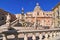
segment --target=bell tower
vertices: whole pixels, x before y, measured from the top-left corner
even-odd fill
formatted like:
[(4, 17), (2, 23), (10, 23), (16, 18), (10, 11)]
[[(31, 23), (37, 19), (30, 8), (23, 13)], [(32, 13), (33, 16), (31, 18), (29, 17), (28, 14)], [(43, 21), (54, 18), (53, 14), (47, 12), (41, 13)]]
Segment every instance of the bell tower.
[(22, 8), (21, 13), (21, 19), (23, 22), (24, 18), (24, 8)]
[(22, 8), (21, 13), (21, 18), (22, 26), (24, 26), (25, 21), (24, 16), (25, 18), (24, 12), (24, 8)]

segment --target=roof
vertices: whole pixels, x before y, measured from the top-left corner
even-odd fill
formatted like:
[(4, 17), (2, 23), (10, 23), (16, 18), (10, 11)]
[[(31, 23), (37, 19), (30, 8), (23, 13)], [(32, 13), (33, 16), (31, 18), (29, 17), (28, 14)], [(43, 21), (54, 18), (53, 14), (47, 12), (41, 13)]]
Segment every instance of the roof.
[(8, 12), (11, 16), (11, 20), (12, 19), (11, 21), (14, 21), (16, 18), (16, 16), (15, 15), (10, 13), (10, 12), (5, 11), (2, 9), (0, 9), (0, 14), (7, 15), (8, 15)]

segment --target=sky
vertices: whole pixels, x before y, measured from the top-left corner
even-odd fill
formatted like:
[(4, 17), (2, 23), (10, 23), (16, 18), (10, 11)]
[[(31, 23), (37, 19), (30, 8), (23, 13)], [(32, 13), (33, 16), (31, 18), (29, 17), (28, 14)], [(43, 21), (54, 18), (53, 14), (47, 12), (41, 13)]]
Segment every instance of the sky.
[(26, 13), (27, 12), (33, 11), (35, 6), (36, 6), (36, 3), (40, 3), (39, 4), (42, 10), (47, 11), (53, 10), (51, 9), (54, 8), (60, 1), (60, 0), (0, 0), (0, 9), (2, 9), (9, 12), (13, 14), (17, 14), (21, 13), (21, 9), (24, 8), (24, 12)]

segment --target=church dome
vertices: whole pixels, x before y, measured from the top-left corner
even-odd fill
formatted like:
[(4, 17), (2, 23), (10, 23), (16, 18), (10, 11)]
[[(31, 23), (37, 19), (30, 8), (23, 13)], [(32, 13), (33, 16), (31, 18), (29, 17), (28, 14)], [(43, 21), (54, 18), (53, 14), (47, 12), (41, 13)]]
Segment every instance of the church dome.
[(34, 11), (41, 10), (40, 5), (39, 7), (39, 3), (36, 3), (36, 5), (34, 9)]

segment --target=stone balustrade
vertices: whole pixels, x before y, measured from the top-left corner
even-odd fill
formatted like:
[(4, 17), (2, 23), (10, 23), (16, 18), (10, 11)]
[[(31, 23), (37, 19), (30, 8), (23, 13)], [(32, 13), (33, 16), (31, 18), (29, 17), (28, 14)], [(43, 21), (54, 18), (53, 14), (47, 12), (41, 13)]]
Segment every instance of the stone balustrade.
[[(52, 40), (58, 36), (60, 36), (60, 28), (55, 28), (55, 29), (44, 29), (45, 30), (33, 29), (32, 31), (31, 29), (22, 30), (22, 29), (17, 31), (18, 33), (17, 36), (13, 34), (10, 35), (14, 35), (14, 38), (15, 36), (19, 38), (23, 38), (24, 40), (28, 40), (28, 37), (31, 37), (32, 40), (37, 40), (37, 38), (36, 37), (40, 38), (38, 40)], [(3, 40), (6, 40), (9, 39), (9, 36), (8, 35), (2, 34), (3, 37)], [(13, 38), (12, 36), (10, 36), (11, 37)], [(11, 31), (12, 32), (12, 30)], [(45, 36), (43, 37), (43, 36)], [(6, 38), (8, 38), (6, 39)], [(11, 39), (11, 38), (10, 39)], [(18, 39), (17, 40), (18, 40)]]

